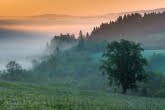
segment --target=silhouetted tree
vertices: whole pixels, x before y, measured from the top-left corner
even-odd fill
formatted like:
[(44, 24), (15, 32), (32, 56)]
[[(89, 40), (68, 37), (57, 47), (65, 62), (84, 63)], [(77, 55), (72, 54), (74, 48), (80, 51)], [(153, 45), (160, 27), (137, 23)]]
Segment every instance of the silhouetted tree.
[(78, 49), (83, 49), (84, 47), (85, 40), (84, 42), (84, 40), (85, 38), (82, 31), (80, 30), (79, 34), (78, 43)]
[(110, 44), (108, 44), (107, 48), (107, 52), (103, 54), (103, 61), (101, 67), (102, 72), (108, 75), (108, 80), (109, 78), (110, 83), (115, 82), (115, 84), (120, 85), (121, 85), (122, 89), (122, 93), (124, 93), (124, 95), (127, 91), (127, 89), (133, 89), (137, 87), (137, 81), (143, 81), (146, 77), (144, 67), (147, 63), (146, 59), (144, 58), (143, 57), (141, 52), (143, 51), (143, 48), (141, 48), (140, 44), (136, 44), (136, 43), (125, 40), (121, 40), (120, 42), (115, 41)]
[(87, 32), (86, 37), (88, 40), (90, 36), (88, 32)]
[(21, 66), (15, 61), (10, 61), (6, 66), (7, 72), (8, 73), (4, 75), (4, 78), (8, 80), (16, 80), (20, 79), (20, 73), (24, 72), (23, 71)]

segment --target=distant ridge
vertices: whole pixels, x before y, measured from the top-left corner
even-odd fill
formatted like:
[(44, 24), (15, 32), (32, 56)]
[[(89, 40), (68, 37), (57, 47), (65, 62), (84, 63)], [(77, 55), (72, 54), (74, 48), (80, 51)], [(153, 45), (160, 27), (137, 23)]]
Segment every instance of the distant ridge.
[(110, 13), (102, 16), (113, 16), (111, 15), (115, 16), (114, 15), (118, 16), (122, 16), (126, 14), (137, 13), (142, 14), (142, 15), (146, 13), (150, 13), (157, 12), (155, 13), (161, 12), (159, 13), (165, 12), (165, 8), (159, 8), (155, 9), (149, 10), (144, 10), (130, 11), (126, 12), (114, 13)]
[(58, 14), (44, 14), (33, 16), (30, 17), (43, 17), (44, 18), (49, 17), (47, 18), (51, 17), (49, 18), (58, 17), (67, 17), (65, 18), (71, 17), (75, 17), (90, 18), (101, 17), (116, 16), (121, 16), (126, 14), (137, 13), (143, 14), (146, 13), (151, 13), (156, 12), (156, 13), (160, 12), (161, 13), (165, 11), (165, 8), (156, 8), (158, 9), (147, 10), (143, 10), (131, 11), (125, 12), (113, 13), (109, 13), (104, 15), (94, 16), (76, 16), (72, 15)]
[(34, 16), (31, 17), (75, 17), (71, 15), (56, 14), (43, 14), (42, 15)]
[(95, 16), (76, 16), (70, 15), (56, 14), (46, 14), (40, 15), (37, 17), (101, 17), (105, 16), (118, 15), (118, 16), (121, 15), (129, 14), (134, 13), (138, 13), (142, 14), (147, 13), (160, 12), (161, 13), (165, 11), (165, 8), (158, 8), (156, 9), (148, 10), (144, 10), (130, 11), (126, 12), (114, 13), (110, 13), (105, 15)]
[(144, 10), (140, 10), (132, 11), (124, 12), (114, 13), (110, 13), (102, 15), (92, 16), (78, 16), (63, 14), (52, 14), (54, 13), (50, 14), (45, 14), (30, 16), (0, 16), (0, 18), (5, 18), (3, 17), (11, 18), (9, 17), (13, 18), (12, 17), (16, 18), (23, 17), (28, 17), (32, 18), (30, 17), (35, 18), (98, 18), (111, 17), (115, 17), (122, 16), (126, 14), (137, 13), (139, 13), (143, 15), (145, 13), (151, 13), (156, 12), (156, 13), (160, 12), (161, 13), (165, 11), (165, 8), (156, 8), (158, 9)]

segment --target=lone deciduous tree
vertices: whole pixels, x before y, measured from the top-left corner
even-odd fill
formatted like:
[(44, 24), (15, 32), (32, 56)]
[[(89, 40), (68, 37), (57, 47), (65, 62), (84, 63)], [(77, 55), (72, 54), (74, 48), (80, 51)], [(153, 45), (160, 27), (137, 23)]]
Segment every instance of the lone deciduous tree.
[(21, 65), (20, 65), (15, 61), (10, 61), (6, 66), (7, 71), (8, 75), (7, 73), (5, 77), (7, 77), (7, 79), (13, 80), (17, 80), (19, 76), (20, 72), (21, 74), (23, 70), (22, 69)]
[(111, 85), (112, 83), (112, 82), (122, 87), (122, 93), (124, 94), (126, 93), (128, 89), (132, 89), (137, 87), (137, 81), (142, 81), (147, 78), (145, 73), (144, 66), (147, 65), (147, 61), (146, 60), (143, 56), (142, 54), (143, 48), (141, 48), (140, 44), (136, 44), (136, 43), (125, 40), (118, 41), (120, 42), (115, 41), (107, 45), (107, 52), (104, 53), (101, 67), (100, 67), (103, 73), (107, 75)]

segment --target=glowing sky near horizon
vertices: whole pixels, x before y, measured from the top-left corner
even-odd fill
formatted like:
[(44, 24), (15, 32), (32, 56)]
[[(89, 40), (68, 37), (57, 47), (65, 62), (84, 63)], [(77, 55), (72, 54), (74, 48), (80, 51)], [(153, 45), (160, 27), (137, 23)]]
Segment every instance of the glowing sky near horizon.
[(92, 16), (96, 15), (100, 15), (109, 13), (114, 12), (112, 13), (118, 12), (129, 11), (142, 10), (160, 8), (164, 8), (165, 6), (165, 0), (0, 0), (0, 16), (27, 16), (45, 14), (63, 14), (79, 16), (85, 16), (92, 15)]

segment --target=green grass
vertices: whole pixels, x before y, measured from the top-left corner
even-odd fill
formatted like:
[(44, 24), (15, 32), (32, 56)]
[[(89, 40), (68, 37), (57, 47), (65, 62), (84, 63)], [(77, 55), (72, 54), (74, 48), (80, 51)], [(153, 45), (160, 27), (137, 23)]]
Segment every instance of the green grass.
[(20, 83), (15, 83), (3, 81), (0, 81), (0, 110), (165, 110), (165, 99), (153, 98), (148, 98), (135, 96), (131, 96), (101, 92), (91, 91), (85, 90), (81, 90), (74, 88), (70, 88), (61, 86), (51, 85), (32, 84)]

